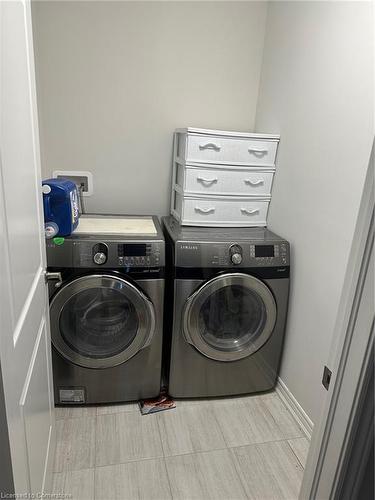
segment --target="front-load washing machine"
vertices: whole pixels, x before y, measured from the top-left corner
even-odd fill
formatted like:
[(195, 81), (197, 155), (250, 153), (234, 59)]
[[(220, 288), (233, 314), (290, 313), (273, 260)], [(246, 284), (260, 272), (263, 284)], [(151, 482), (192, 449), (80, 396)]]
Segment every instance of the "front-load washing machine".
[(94, 216), (81, 216), (78, 228), (70, 237), (47, 240), (47, 275), (49, 279), (50, 315), (55, 404), (89, 404), (122, 402), (158, 396), (160, 389), (162, 345), (165, 249), (161, 227), (156, 217)]
[(169, 344), (170, 363), (168, 373), (170, 395), (176, 397), (214, 397), (265, 391), (273, 388), (276, 382), (282, 350), (288, 303), (290, 263), (288, 242), (265, 228), (202, 228), (182, 227), (170, 216), (162, 219), (165, 231), (167, 258), (172, 264), (168, 285), (167, 301), (173, 305), (173, 318), (164, 338)]

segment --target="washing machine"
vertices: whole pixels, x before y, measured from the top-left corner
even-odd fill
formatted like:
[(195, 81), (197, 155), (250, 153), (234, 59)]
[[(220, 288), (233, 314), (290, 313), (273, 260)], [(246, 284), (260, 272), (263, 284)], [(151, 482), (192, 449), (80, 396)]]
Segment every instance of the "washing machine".
[(212, 397), (251, 393), (270, 390), (276, 383), (282, 350), (287, 316), (290, 272), (290, 255), (288, 242), (265, 228), (197, 228), (181, 226), (171, 217), (165, 217), (163, 221), (166, 243), (167, 260), (171, 262), (171, 273), (168, 279), (168, 303), (173, 304), (173, 316), (165, 333), (165, 338), (169, 346), (169, 357), (168, 382), (170, 395), (179, 398)]
[(70, 237), (47, 239), (47, 272), (50, 301), (50, 316), (55, 404), (91, 404), (123, 402), (158, 396), (160, 389), (162, 346), (165, 252), (164, 239), (160, 224), (156, 217), (138, 217), (89, 215), (81, 217), (77, 230)]

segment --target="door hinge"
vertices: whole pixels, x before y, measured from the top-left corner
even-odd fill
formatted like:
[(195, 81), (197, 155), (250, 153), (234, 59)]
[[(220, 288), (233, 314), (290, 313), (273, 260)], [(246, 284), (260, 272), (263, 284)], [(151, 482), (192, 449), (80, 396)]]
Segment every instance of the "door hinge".
[(322, 381), (322, 383), (326, 390), (328, 391), (331, 380), (332, 375), (332, 371), (326, 366), (324, 366)]
[(45, 271), (45, 280), (46, 284), (48, 281), (56, 281), (55, 288), (60, 287), (62, 284), (62, 277), (61, 272), (51, 272)]

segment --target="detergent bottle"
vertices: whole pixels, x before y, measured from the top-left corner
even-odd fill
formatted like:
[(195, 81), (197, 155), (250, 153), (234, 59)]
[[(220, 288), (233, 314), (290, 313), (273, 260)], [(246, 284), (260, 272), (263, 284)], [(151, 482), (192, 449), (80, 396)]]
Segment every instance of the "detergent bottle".
[(71, 181), (61, 178), (52, 178), (42, 181), (43, 202), (46, 238), (51, 238), (55, 236), (69, 236), (75, 230), (78, 225), (79, 219), (79, 198), (77, 186)]

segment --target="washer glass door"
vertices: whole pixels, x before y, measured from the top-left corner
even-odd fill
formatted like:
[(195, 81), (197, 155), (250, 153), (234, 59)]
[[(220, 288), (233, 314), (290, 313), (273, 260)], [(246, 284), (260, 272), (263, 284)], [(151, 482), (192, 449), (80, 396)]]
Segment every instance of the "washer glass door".
[(277, 310), (274, 298), (270, 290), (263, 282), (252, 276), (240, 273), (232, 273), (217, 276), (200, 287), (187, 301), (184, 312), (184, 332), (186, 340), (193, 345), (203, 354), (212, 359), (222, 361), (232, 361), (244, 358), (255, 352), (269, 339), (275, 326)]
[(103, 368), (115, 366), (128, 360), (143, 348), (150, 343), (154, 330), (155, 321), (153, 305), (149, 300), (135, 285), (120, 277), (108, 275), (89, 275), (72, 281), (62, 288), (53, 298), (50, 308), (52, 341), (55, 347), (65, 358), (81, 366), (93, 368)]

